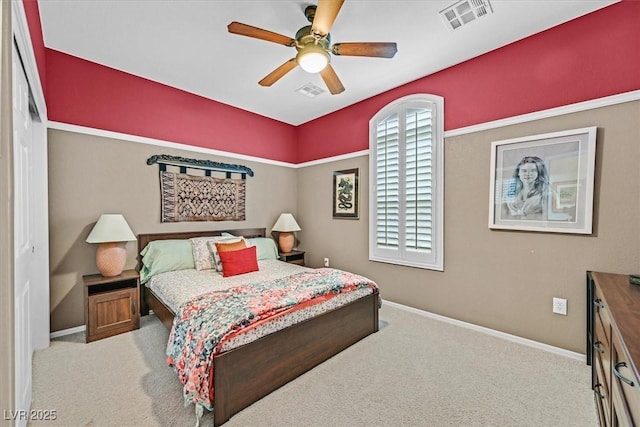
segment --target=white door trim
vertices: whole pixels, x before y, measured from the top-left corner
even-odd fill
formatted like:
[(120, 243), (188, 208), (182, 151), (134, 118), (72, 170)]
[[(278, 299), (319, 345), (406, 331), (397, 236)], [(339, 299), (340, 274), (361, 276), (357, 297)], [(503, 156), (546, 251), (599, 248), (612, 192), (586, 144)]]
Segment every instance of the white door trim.
[(50, 340), (50, 312), (49, 299), (50, 291), (49, 252), (48, 183), (47, 134), (47, 110), (42, 83), (38, 69), (23, 2), (19, 1), (12, 1), (12, 17), (13, 35), (30, 89), (33, 101), (38, 111), (38, 121), (34, 120), (32, 124), (32, 144), (34, 149), (32, 186), (35, 196), (30, 199), (35, 202), (32, 210), (35, 214), (33, 226), (34, 231), (33, 240), (35, 254), (34, 261), (34, 274), (32, 278), (34, 285), (32, 296), (32, 312), (36, 318), (31, 319), (33, 344), (34, 350), (48, 347)]
[[(15, 44), (12, 49), (13, 99), (13, 153), (14, 175), (14, 315), (15, 401), (17, 414), (28, 413), (30, 408), (32, 393), (33, 318), (32, 299), (35, 286), (32, 273), (35, 269), (33, 243), (33, 190), (32, 186), (33, 168), (33, 156), (32, 119), (29, 109), (29, 87)], [(16, 426), (26, 426), (26, 419), (20, 416), (16, 418)]]
[[(49, 269), (48, 226), (47, 115), (45, 99), (36, 61), (23, 3), (19, 1), (12, 1), (12, 32), (14, 44), (12, 49), (14, 80), (19, 72), (23, 90), (14, 92), (14, 116), (16, 103), (22, 93), (22, 107), (25, 102), (25, 77), (28, 88), (26, 98), (31, 100), (37, 111), (37, 118), (30, 114), (28, 105), (20, 108), (21, 114), (26, 123), (16, 125), (14, 120), (13, 164), (14, 188), (22, 189), (21, 194), (15, 194), (13, 209), (18, 209), (30, 213), (27, 217), (30, 239), (24, 240), (25, 224), (21, 215), (14, 215), (14, 284), (15, 294), (12, 303), (15, 325), (15, 337), (11, 351), (14, 355), (14, 410), (29, 410), (31, 405), (32, 365), (32, 354), (34, 349), (49, 346)], [(26, 425), (26, 420), (21, 417), (15, 420), (17, 426)], [(18, 133), (29, 138), (21, 141), (14, 136)], [(26, 163), (30, 165), (28, 173), (24, 171)], [(16, 204), (18, 197), (22, 197), (20, 204)], [(16, 154), (15, 149), (25, 152)], [(31, 148), (25, 151), (27, 145)], [(22, 235), (22, 241), (17, 240)]]
[(23, 1), (14, 1), (12, 4), (12, 21), (14, 38), (21, 56), (22, 61), (25, 71), (41, 121), (46, 127), (47, 121), (47, 111), (42, 82), (39, 73), (30, 34)]

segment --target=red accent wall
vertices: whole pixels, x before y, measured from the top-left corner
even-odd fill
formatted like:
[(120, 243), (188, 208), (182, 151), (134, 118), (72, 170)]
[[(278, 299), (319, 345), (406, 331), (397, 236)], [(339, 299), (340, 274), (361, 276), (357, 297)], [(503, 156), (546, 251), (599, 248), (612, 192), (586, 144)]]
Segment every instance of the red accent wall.
[(49, 120), (174, 142), (286, 162), (296, 162), (296, 137), (295, 128), (287, 124), (180, 90), (47, 48), (46, 52), (47, 82), (47, 103)]
[(34, 54), (43, 91), (45, 93), (46, 83), (45, 50), (42, 28), (37, 0), (23, 0), (26, 18), (32, 44), (34, 50)]
[(449, 130), (640, 89), (640, 1), (623, 1), (431, 75), (425, 77), (304, 124), (298, 127), (298, 163), (368, 149), (368, 128), (370, 118), (387, 103), (406, 95), (420, 93), (429, 93), (443, 96), (445, 100), (445, 130)]
[(34, 0), (24, 0), (39, 71), (45, 85), (49, 120), (57, 121), (287, 162), (298, 163), (368, 149), (368, 120), (384, 105), (402, 96), (417, 93), (431, 93), (445, 97), (445, 129), (449, 130), (625, 92), (640, 89), (640, 1), (626, 0), (478, 57), (407, 84), (297, 127), (280, 122), (43, 47), (37, 4)]
[(296, 133), (293, 126), (164, 85), (90, 62), (45, 47), (38, 4), (36, 0), (23, 0), (24, 7), (37, 65), (46, 100), (49, 120), (180, 143), (291, 163), (295, 162), (297, 151)]

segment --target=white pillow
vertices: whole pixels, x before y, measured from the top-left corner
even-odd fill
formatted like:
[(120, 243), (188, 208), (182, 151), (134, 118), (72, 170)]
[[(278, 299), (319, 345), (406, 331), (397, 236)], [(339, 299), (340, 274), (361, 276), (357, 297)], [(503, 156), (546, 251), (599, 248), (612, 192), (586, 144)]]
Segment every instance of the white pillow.
[[(212, 245), (215, 250), (215, 242), (226, 241), (230, 243), (241, 240), (241, 237), (217, 236), (211, 236), (207, 237), (199, 237), (190, 239), (192, 247), (195, 270), (203, 270), (216, 269), (216, 266), (213, 252), (209, 249)], [(212, 242), (211, 246), (207, 243)]]
[(218, 272), (222, 273), (223, 271), (222, 261), (219, 255), (218, 250), (216, 243), (222, 243), (227, 244), (236, 243), (241, 241), (245, 241), (244, 242), (246, 248), (248, 246), (247, 242), (244, 237), (237, 237), (233, 236), (225, 239), (219, 240), (215, 242), (210, 242), (212, 241), (206, 242), (209, 248), (214, 260), (214, 267)]

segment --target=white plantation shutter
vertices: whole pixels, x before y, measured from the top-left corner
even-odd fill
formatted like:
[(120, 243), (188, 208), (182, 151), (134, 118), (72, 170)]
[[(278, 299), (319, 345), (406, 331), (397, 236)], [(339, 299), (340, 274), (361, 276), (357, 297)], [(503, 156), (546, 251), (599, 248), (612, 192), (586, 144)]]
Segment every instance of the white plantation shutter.
[(400, 201), (399, 176), (399, 153), (398, 114), (393, 114), (378, 124), (377, 131), (377, 168), (378, 172), (376, 182), (377, 190), (376, 213), (376, 240), (378, 247), (399, 248), (399, 205)]
[(442, 119), (443, 103), (442, 98), (426, 95), (415, 95), (395, 101), (378, 112), (370, 122), (370, 163), (372, 179), (370, 213), (370, 260), (443, 270), (442, 245), (443, 158), (442, 153), (443, 138)]
[(432, 164), (431, 152), (432, 139), (431, 110), (412, 108), (407, 110), (405, 117), (406, 121), (405, 138), (405, 164), (406, 178), (405, 195), (406, 205), (405, 228), (405, 249), (412, 251), (431, 253), (432, 246), (431, 231), (432, 221), (431, 211), (432, 183), (431, 162)]

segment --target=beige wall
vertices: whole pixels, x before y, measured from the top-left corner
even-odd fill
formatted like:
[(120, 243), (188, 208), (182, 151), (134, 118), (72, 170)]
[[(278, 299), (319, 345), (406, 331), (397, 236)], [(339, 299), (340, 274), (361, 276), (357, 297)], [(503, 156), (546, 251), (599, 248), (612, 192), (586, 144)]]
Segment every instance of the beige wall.
[[(330, 257), (332, 267), (347, 269), (368, 276), (379, 283), (384, 299), (581, 353), (585, 352), (586, 316), (585, 270), (594, 270), (627, 273), (640, 271), (640, 105), (639, 101), (449, 138), (445, 142), (445, 271), (439, 272), (368, 261), (368, 156), (302, 168), (298, 173), (298, 219), (301, 224), (301, 248), (306, 249), (308, 264), (320, 267), (323, 257)], [(588, 236), (564, 234), (492, 230), (488, 228), (490, 141), (585, 127), (598, 126), (594, 212), (594, 233)], [(360, 167), (360, 220), (333, 220), (331, 214), (332, 171)], [(553, 314), (551, 310), (553, 296), (568, 298), (568, 316)]]
[[(98, 273), (95, 264), (95, 246), (84, 242), (101, 213), (122, 213), (135, 233), (160, 232), (257, 227), (266, 227), (268, 233), (282, 211), (296, 212), (296, 170), (291, 168), (210, 155), (58, 130), (49, 130), (49, 197), (51, 293), (50, 297), (51, 319), (51, 330), (56, 331), (84, 325), (82, 275)], [(253, 169), (255, 176), (247, 178), (246, 221), (172, 223), (160, 223), (160, 193), (158, 165), (147, 166), (146, 159), (155, 154), (165, 154), (244, 165)], [(131, 241), (127, 244), (128, 256), (126, 268), (136, 268), (136, 243)]]
[[(323, 257), (330, 257), (331, 266), (367, 275), (379, 283), (384, 299), (578, 352), (584, 352), (585, 320), (585, 270), (596, 270), (626, 273), (640, 271), (640, 140), (640, 102), (633, 102), (450, 138), (445, 140), (445, 272), (439, 272), (368, 261), (368, 156), (364, 156), (298, 169), (269, 165), (56, 130), (49, 130), (50, 242), (51, 286), (51, 330), (56, 331), (84, 324), (82, 274), (95, 273), (95, 246), (83, 242), (101, 213), (123, 212), (135, 233), (249, 227), (271, 227), (281, 211), (293, 211), (301, 227), (299, 248), (307, 251), (307, 264), (321, 267)], [(490, 141), (584, 127), (598, 126), (593, 236), (563, 234), (489, 230), (488, 219)], [(146, 166), (146, 159), (153, 154), (167, 154), (249, 165), (257, 174), (247, 184), (247, 221), (236, 222), (160, 224), (158, 165)], [(358, 167), (360, 171), (360, 220), (333, 220), (331, 214), (332, 171)], [(553, 296), (568, 298), (568, 316), (559, 316), (550, 311)], [(135, 244), (129, 243), (128, 269), (136, 266)]]

